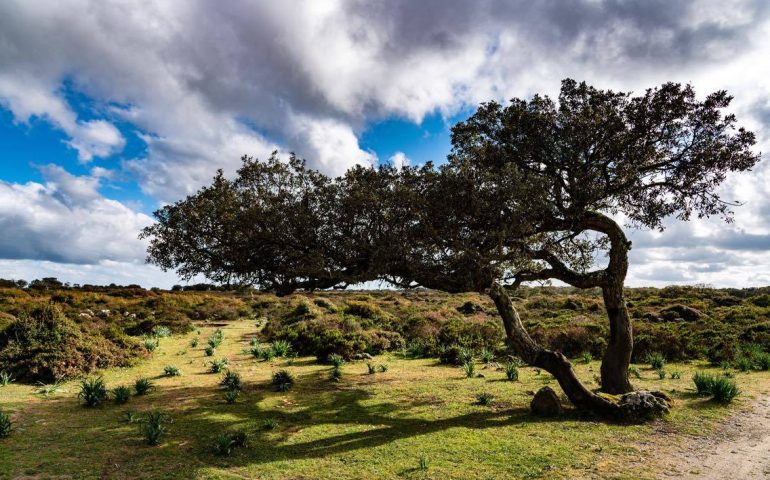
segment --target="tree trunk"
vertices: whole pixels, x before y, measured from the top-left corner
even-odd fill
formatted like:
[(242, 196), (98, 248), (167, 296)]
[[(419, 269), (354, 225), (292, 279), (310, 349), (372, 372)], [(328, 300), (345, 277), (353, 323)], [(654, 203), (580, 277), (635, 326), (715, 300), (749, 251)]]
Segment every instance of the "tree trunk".
[(626, 305), (622, 283), (614, 285), (608, 285), (603, 288), (603, 295), (610, 325), (610, 338), (601, 365), (601, 376), (602, 390), (607, 393), (614, 394), (623, 394), (633, 390), (628, 378), (628, 370), (632, 354), (633, 344), (633, 335), (630, 317)]
[(599, 416), (607, 418), (619, 418), (620, 410), (617, 405), (597, 395), (586, 388), (576, 376), (571, 364), (563, 354), (545, 349), (532, 340), (523, 325), (520, 318), (504, 288), (499, 283), (494, 283), (490, 289), (489, 295), (495, 303), (498, 311), (502, 318), (509, 342), (516, 354), (529, 364), (542, 369), (553, 375), (571, 402), (580, 410), (589, 411)]

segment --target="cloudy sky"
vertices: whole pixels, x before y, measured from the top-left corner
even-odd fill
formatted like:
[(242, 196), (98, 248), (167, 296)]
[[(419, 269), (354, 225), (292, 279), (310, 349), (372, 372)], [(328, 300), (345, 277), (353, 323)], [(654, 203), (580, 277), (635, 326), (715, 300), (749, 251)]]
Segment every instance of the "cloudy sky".
[[(0, 3), (0, 277), (31, 279), (50, 275), (75, 283), (136, 283), (169, 287), (178, 279), (143, 263), (145, 246), (136, 236), (158, 206), (179, 199), (209, 181), (218, 167), (233, 173), (243, 153), (263, 158), (272, 150), (295, 151), (325, 173), (338, 174), (354, 164), (442, 162), (449, 149), (448, 126), (468, 116), (480, 101), (557, 93), (561, 78), (570, 77), (602, 87), (636, 92), (667, 81), (691, 82), (701, 94), (723, 88), (735, 96), (734, 111), (743, 125), (758, 132), (759, 150), (770, 152), (770, 7), (766, 0), (681, 2), (665, 0), (462, 1), (438, 0), (369, 2), (359, 1), (194, 1), (6, 0)], [(770, 168), (764, 160), (753, 172), (728, 179), (723, 198), (743, 201), (731, 226), (709, 220), (681, 224), (669, 222), (665, 233), (635, 231), (629, 286), (706, 283), (721, 286), (769, 285), (770, 277)]]

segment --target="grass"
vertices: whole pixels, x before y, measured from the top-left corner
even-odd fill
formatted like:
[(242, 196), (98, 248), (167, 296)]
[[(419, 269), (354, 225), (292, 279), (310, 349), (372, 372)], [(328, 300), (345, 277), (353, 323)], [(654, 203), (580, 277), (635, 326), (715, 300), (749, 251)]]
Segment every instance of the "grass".
[[(770, 391), (770, 372), (739, 373), (734, 380), (743, 392), (727, 409), (706, 398), (695, 396), (692, 383), (648, 374), (633, 383), (640, 389), (666, 391), (677, 401), (664, 425), (623, 426), (585, 420), (568, 409), (560, 420), (535, 419), (527, 412), (532, 393), (547, 383), (560, 391), (546, 371), (537, 376), (531, 367), (518, 366), (519, 382), (506, 381), (506, 371), (477, 365), (486, 377), (464, 382), (458, 368), (441, 365), (433, 358), (406, 359), (394, 354), (377, 355), (371, 363), (390, 365), (387, 374), (367, 375), (365, 362), (349, 363), (340, 382), (328, 382), (330, 365), (320, 364), (310, 357), (300, 357), (288, 370), (295, 381), (288, 392), (274, 392), (271, 379), (284, 365), (260, 362), (242, 352), (255, 332), (253, 320), (242, 320), (223, 327), (226, 340), (219, 346), (217, 358), (226, 358), (248, 387), (231, 406), (223, 402), (222, 375), (210, 375), (202, 349), (191, 349), (179, 357), (195, 334), (166, 337), (148, 360), (134, 366), (101, 371), (107, 386), (134, 385), (137, 379), (152, 379), (156, 389), (131, 398), (132, 422), (124, 422), (126, 407), (108, 402), (96, 409), (77, 409), (77, 380), (62, 382), (60, 392), (47, 398), (35, 394), (36, 387), (16, 382), (0, 389), (0, 410), (9, 414), (14, 428), (9, 437), (0, 440), (0, 478), (128, 478), (213, 479), (254, 478), (268, 479), (305, 478), (340, 480), (394, 478), (599, 478), (622, 472), (628, 478), (657, 478), (666, 466), (656, 467), (656, 455), (641, 455), (649, 445), (674, 445), (688, 435), (703, 435), (725, 415), (746, 405), (745, 400)], [(251, 446), (235, 448), (228, 458), (215, 455), (211, 448), (215, 436), (242, 430), (249, 435)], [(669, 363), (666, 368), (688, 379), (697, 371), (720, 376), (720, 371), (701, 362)], [(149, 412), (159, 411), (175, 421), (159, 421), (158, 448), (149, 446), (145, 431)], [(575, 371), (592, 389), (598, 386), (591, 380), (600, 363), (574, 364)], [(157, 376), (171, 359), (185, 369), (183, 377)], [(492, 406), (481, 408), (473, 402), (482, 391), (496, 398)], [(201, 323), (201, 339), (206, 339), (215, 329)], [(425, 471), (419, 467), (424, 456)]]

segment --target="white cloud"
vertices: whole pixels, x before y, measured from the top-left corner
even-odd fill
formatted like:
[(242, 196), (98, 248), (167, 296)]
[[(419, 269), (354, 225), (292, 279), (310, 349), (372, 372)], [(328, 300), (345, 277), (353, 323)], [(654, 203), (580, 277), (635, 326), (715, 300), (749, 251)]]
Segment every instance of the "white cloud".
[(392, 166), (398, 170), (402, 169), (406, 166), (410, 166), (411, 162), (404, 152), (398, 151), (389, 158), (388, 161)]

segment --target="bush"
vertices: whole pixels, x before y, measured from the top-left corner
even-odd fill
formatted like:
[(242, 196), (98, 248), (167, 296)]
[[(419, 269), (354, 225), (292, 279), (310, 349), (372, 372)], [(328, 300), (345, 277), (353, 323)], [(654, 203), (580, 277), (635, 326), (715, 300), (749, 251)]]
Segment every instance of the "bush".
[(491, 393), (485, 392), (481, 392), (477, 397), (477, 402), (479, 405), (483, 405), (485, 406), (489, 405), (493, 402), (494, 398), (494, 397)]
[(517, 381), (519, 377), (519, 373), (518, 368), (514, 362), (508, 361), (504, 367), (505, 371), (506, 378), (511, 381)]
[(166, 425), (172, 421), (168, 415), (159, 411), (154, 411), (146, 415), (139, 423), (139, 430), (148, 445), (155, 446), (160, 444), (161, 437), (167, 433), (168, 429)]
[(235, 390), (239, 391), (242, 390), (242, 382), (240, 374), (233, 371), (229, 370), (225, 372), (220, 384), (224, 387), (229, 390)]
[(11, 432), (12, 428), (12, 423), (10, 417), (10, 415), (0, 410), (0, 438), (5, 438), (9, 436)]
[(470, 361), (466, 361), (463, 365), (463, 370), (467, 378), (473, 378), (475, 375), (475, 364), (472, 360)]
[(146, 378), (140, 378), (135, 381), (134, 386), (134, 390), (137, 395), (144, 395), (154, 388), (152, 381)]
[(181, 376), (181, 371), (178, 367), (171, 365), (166, 365), (164, 368), (164, 376), (168, 377)]
[(712, 389), (715, 379), (713, 375), (701, 372), (696, 372), (692, 379), (695, 385), (698, 395), (705, 396), (711, 395)]
[(94, 377), (82, 380), (80, 384), (80, 389), (78, 396), (83, 402), (85, 406), (92, 408), (98, 406), (106, 400), (107, 396), (107, 389), (104, 381), (102, 377)]
[(293, 386), (295, 382), (294, 378), (288, 371), (284, 370), (279, 370), (273, 374), (272, 379), (272, 383), (278, 392), (286, 392), (290, 390)]
[(209, 373), (219, 373), (223, 371), (227, 367), (229, 362), (226, 358), (221, 358), (209, 362)]
[(721, 377), (716, 377), (711, 384), (711, 394), (714, 400), (720, 403), (725, 404), (731, 403), (734, 398), (740, 394), (740, 391), (734, 381), (723, 376)]
[(120, 404), (125, 404), (129, 400), (131, 395), (131, 391), (129, 387), (122, 385), (124, 386), (119, 386), (113, 389), (112, 393), (114, 402)]

